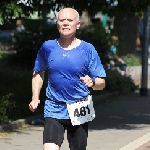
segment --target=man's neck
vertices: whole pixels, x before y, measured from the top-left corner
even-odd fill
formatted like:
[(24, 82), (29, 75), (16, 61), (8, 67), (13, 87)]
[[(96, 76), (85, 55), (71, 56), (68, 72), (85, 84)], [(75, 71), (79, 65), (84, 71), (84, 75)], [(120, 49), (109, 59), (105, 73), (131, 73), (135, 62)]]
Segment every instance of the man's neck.
[(68, 49), (71, 49), (77, 47), (79, 45), (79, 41), (76, 37), (70, 38), (64, 38), (60, 37), (58, 40), (58, 43), (62, 48), (70, 50)]

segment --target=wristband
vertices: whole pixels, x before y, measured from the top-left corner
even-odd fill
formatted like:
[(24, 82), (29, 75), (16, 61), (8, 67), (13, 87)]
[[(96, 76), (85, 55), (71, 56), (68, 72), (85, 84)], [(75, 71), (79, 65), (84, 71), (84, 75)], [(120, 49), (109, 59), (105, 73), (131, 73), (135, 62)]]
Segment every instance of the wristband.
[(92, 79), (93, 84), (92, 87), (95, 85), (95, 81), (96, 80)]

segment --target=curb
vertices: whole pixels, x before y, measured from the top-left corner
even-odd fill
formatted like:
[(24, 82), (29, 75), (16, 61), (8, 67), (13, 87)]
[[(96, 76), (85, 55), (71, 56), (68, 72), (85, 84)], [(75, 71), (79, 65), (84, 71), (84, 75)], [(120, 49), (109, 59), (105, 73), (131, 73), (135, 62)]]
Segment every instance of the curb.
[(12, 130), (17, 129), (22, 126), (26, 124), (31, 124), (31, 121), (38, 118), (39, 120), (39, 118), (42, 119), (43, 118), (43, 114), (39, 114), (39, 115), (34, 116), (26, 118), (27, 119), (19, 119), (10, 123), (10, 124), (1, 125), (0, 128), (0, 132), (7, 131), (14, 131)]
[[(31, 124), (31, 121), (35, 119), (43, 119), (43, 114), (39, 114), (39, 115), (34, 116), (26, 118), (27, 119), (19, 119), (10, 123), (10, 124), (1, 125), (0, 128), (0, 132), (7, 131), (14, 131), (12, 130), (17, 129), (22, 126), (26, 124)], [(114, 97), (118, 96), (118, 92), (112, 92), (114, 93), (110, 93), (98, 96), (93, 98), (93, 104), (96, 105), (100, 103), (108, 102), (110, 99), (110, 98), (112, 99)]]

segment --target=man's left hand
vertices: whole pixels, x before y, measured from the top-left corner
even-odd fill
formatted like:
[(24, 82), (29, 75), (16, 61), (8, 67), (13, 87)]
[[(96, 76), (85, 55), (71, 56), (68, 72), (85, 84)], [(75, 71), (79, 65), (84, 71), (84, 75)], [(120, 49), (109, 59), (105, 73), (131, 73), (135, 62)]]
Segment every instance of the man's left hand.
[(80, 80), (88, 87), (92, 87), (94, 83), (93, 84), (92, 78), (87, 75), (84, 77), (80, 77)]

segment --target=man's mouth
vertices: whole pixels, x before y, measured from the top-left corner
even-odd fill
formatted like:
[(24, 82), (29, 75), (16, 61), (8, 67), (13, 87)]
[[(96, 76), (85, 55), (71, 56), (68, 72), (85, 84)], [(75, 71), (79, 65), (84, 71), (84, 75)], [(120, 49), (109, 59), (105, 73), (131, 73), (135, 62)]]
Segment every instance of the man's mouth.
[(63, 30), (71, 30), (68, 28), (63, 28)]

